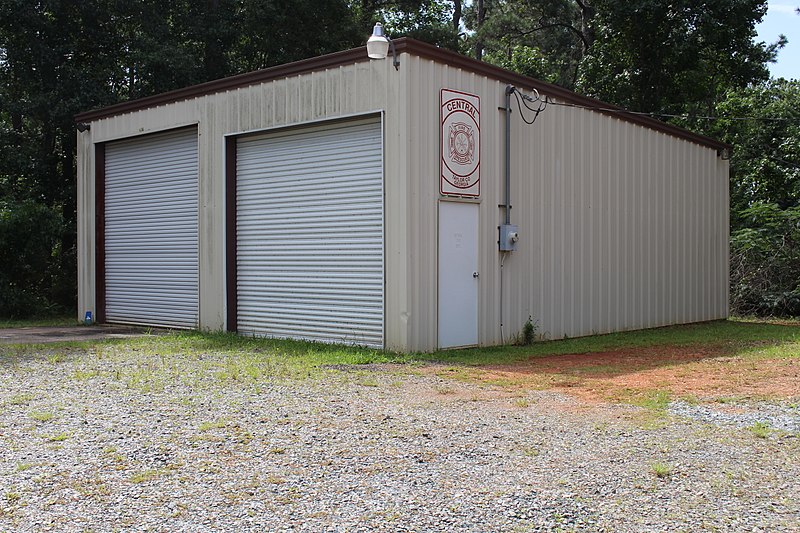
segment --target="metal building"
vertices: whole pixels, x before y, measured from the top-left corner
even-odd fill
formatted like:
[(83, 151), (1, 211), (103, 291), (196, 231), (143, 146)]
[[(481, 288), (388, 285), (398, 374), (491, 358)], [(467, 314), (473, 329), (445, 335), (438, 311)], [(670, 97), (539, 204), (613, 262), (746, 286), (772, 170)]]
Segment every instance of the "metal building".
[[(78, 115), (78, 152), (79, 314), (91, 311), (96, 321), (236, 331), (249, 334), (362, 344), (408, 351), (508, 342), (530, 317), (548, 339), (726, 318), (728, 309), (728, 147), (716, 141), (408, 38), (395, 41), (399, 62), (368, 60), (364, 47), (219, 80)], [(540, 97), (530, 107), (547, 105), (532, 126), (524, 123), (521, 95)], [(520, 90), (511, 94), (510, 119), (506, 120), (507, 87)], [(505, 184), (507, 148), (510, 188)]]

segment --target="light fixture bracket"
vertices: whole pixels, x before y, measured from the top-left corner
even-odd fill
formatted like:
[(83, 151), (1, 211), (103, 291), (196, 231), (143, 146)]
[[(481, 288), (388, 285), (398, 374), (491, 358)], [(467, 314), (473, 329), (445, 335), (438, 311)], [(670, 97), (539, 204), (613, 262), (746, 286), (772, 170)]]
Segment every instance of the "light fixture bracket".
[(385, 59), (388, 55), (389, 50), (391, 49), (393, 60), (393, 66), (399, 71), (399, 63), (394, 42), (385, 34), (382, 24), (379, 22), (374, 25), (372, 36), (367, 40), (367, 51), (369, 59)]

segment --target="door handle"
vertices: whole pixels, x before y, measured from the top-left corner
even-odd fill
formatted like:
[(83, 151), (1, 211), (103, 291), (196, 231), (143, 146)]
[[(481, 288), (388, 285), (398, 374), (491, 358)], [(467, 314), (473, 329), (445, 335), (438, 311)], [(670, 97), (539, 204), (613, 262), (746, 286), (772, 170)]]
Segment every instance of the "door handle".
[(474, 271), (472, 275), (474, 279), (475, 278), (479, 278), (479, 273), (476, 271)]

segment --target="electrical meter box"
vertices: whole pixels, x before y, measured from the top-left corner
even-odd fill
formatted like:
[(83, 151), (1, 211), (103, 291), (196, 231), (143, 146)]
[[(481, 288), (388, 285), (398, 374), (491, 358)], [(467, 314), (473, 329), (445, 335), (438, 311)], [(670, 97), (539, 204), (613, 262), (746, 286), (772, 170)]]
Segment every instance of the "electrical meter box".
[(504, 224), (499, 226), (499, 251), (515, 251), (517, 246), (517, 242), (519, 238), (518, 233), (518, 226), (511, 224)]

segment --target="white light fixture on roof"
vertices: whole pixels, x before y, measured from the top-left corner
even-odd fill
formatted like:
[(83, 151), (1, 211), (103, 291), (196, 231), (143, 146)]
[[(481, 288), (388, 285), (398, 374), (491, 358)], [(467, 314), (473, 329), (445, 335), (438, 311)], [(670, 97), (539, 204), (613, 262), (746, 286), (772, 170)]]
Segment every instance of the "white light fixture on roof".
[(395, 46), (391, 39), (384, 34), (384, 30), (382, 24), (378, 22), (374, 27), (372, 36), (367, 40), (367, 51), (369, 59), (385, 59), (388, 54), (389, 48), (391, 48), (393, 59), (393, 65), (397, 71), (399, 68), (399, 61), (396, 53)]

